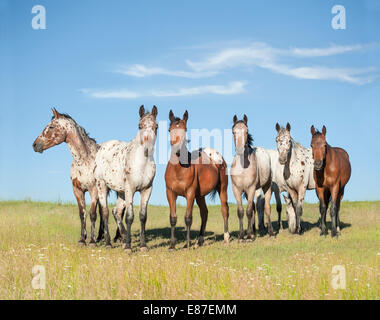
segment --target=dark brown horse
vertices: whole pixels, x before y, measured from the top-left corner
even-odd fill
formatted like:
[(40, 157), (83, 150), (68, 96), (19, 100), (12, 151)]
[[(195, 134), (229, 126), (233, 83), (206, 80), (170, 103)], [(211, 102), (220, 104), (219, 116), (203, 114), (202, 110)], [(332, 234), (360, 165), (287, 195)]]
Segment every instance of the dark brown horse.
[(331, 147), (326, 141), (326, 127), (323, 126), (322, 132), (316, 131), (313, 125), (311, 131), (312, 137), (311, 144), (314, 162), (314, 177), (316, 185), (316, 192), (320, 202), (321, 226), (321, 235), (327, 235), (326, 220), (326, 214), (329, 202), (331, 200), (330, 212), (332, 225), (331, 236), (334, 237), (340, 232), (340, 225), (339, 216), (340, 204), (344, 194), (344, 188), (350, 178), (351, 172), (351, 167), (348, 154), (344, 149), (336, 147)]
[(182, 119), (175, 117), (171, 109), (169, 114), (170, 124), (169, 133), (170, 131), (171, 156), (166, 169), (165, 176), (167, 198), (170, 206), (171, 242), (170, 249), (174, 249), (176, 241), (175, 236), (175, 227), (177, 222), (176, 207), (176, 200), (178, 196), (182, 196), (186, 198), (187, 202), (185, 221), (187, 232), (187, 243), (185, 247), (190, 248), (190, 230), (192, 222), (192, 212), (195, 199), (199, 207), (202, 220), (198, 242), (199, 246), (203, 244), (206, 225), (208, 214), (208, 210), (206, 205), (205, 196), (211, 193), (213, 196), (218, 191), (221, 202), (221, 209), (224, 221), (224, 239), (227, 243), (229, 239), (228, 224), (229, 210), (227, 202), (227, 188), (228, 184), (227, 167), (226, 163), (221, 155), (215, 150), (208, 148), (195, 151), (191, 153), (187, 150), (186, 133), (187, 129), (188, 111), (185, 112)]

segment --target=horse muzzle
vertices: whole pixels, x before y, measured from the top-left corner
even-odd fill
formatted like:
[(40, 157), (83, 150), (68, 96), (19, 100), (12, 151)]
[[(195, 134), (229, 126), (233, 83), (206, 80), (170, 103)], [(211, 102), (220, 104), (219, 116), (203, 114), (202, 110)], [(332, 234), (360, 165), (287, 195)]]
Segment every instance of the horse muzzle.
[(33, 144), (33, 150), (36, 152), (43, 153), (43, 149), (44, 145), (42, 143), (35, 141)]
[(314, 169), (318, 171), (322, 169), (323, 165), (323, 161), (314, 161)]
[(281, 165), (285, 165), (286, 163), (286, 158), (281, 158), (280, 156), (279, 161), (279, 162)]

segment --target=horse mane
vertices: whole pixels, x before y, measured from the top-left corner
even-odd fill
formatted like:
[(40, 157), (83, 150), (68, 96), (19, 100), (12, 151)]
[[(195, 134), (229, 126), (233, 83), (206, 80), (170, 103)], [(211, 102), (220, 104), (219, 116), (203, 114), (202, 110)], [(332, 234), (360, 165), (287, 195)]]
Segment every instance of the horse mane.
[[(96, 144), (97, 144), (96, 140), (95, 139), (90, 137), (88, 132), (81, 126), (68, 114), (64, 113), (60, 113), (60, 116), (66, 119), (73, 121), (75, 125), (76, 125), (82, 138), (87, 138), (92, 142)], [(54, 116), (53, 115), (52, 120), (54, 119)]]

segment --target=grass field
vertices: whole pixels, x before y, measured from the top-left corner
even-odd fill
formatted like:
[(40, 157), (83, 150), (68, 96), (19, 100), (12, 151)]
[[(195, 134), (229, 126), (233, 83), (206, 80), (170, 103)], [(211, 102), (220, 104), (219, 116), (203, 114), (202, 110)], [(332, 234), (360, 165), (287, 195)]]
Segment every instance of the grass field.
[[(185, 240), (184, 219), (184, 208), (178, 207), (177, 250), (173, 252), (168, 251), (170, 234), (168, 208), (149, 205), (147, 227), (148, 252), (138, 252), (139, 232), (138, 208), (135, 208), (135, 220), (133, 224), (133, 254), (126, 254), (118, 242), (113, 249), (105, 249), (103, 243), (95, 248), (78, 247), (80, 223), (76, 205), (62, 205), (54, 203), (27, 202), (0, 202), (0, 299), (380, 299), (380, 202), (344, 202), (341, 209), (342, 235), (337, 239), (319, 236), (319, 230), (316, 224), (319, 216), (318, 205), (305, 204), (304, 208), (303, 225), (306, 230), (302, 236), (292, 235), (285, 228), (274, 239), (265, 234), (258, 235), (255, 241), (248, 243), (240, 243), (236, 240), (238, 225), (235, 205), (230, 206), (230, 222), (231, 242), (227, 245), (222, 242), (223, 223), (218, 206), (210, 206), (205, 247), (190, 249), (182, 249)], [(44, 265), (46, 272), (46, 290), (32, 289), (32, 268), (36, 265)], [(346, 289), (334, 290), (331, 285), (332, 269), (336, 265), (344, 266), (346, 273)], [(195, 206), (192, 233), (193, 245), (198, 234), (200, 223), (199, 211)], [(110, 229), (113, 236), (115, 230), (115, 222), (111, 219)], [(277, 214), (272, 207), (272, 220), (276, 221)], [(274, 221), (273, 225), (276, 231), (279, 227)], [(90, 226), (88, 218), (87, 229), (89, 234)]]

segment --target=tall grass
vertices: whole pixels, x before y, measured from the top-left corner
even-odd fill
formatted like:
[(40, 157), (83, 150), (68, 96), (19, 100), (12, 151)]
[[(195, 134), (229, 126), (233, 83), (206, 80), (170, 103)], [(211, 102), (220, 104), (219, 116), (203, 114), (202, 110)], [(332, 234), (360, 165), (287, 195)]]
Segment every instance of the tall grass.
[[(291, 235), (286, 229), (279, 232), (275, 238), (262, 233), (252, 242), (240, 243), (236, 240), (238, 225), (235, 205), (230, 206), (230, 229), (232, 237), (230, 244), (226, 245), (222, 242), (223, 222), (219, 206), (210, 206), (205, 247), (182, 249), (185, 243), (184, 208), (178, 207), (177, 250), (173, 252), (168, 251), (170, 233), (168, 207), (149, 206), (147, 228), (148, 252), (138, 252), (140, 224), (136, 213), (132, 229), (133, 233), (132, 242), (134, 252), (129, 255), (122, 250), (120, 243), (115, 244), (113, 249), (105, 249), (103, 243), (94, 248), (76, 246), (80, 233), (79, 216), (76, 205), (50, 203), (9, 201), (0, 203), (0, 299), (7, 299), (380, 299), (380, 247), (380, 202), (343, 202), (341, 208), (342, 235), (337, 239), (319, 236), (319, 230), (316, 225), (319, 215), (318, 204), (306, 204), (304, 208), (303, 224), (305, 231), (303, 235)], [(331, 285), (332, 269), (336, 265), (344, 265), (346, 272), (346, 289), (334, 290)], [(40, 264), (46, 269), (46, 290), (36, 290), (32, 288), (32, 267)], [(200, 226), (199, 210), (195, 207), (191, 238), (194, 245)], [(115, 233), (115, 222), (110, 219), (111, 234)], [(272, 207), (272, 220), (276, 220), (277, 212)], [(87, 229), (89, 234), (90, 226), (88, 218)], [(273, 225), (276, 231), (278, 227), (274, 221)]]

